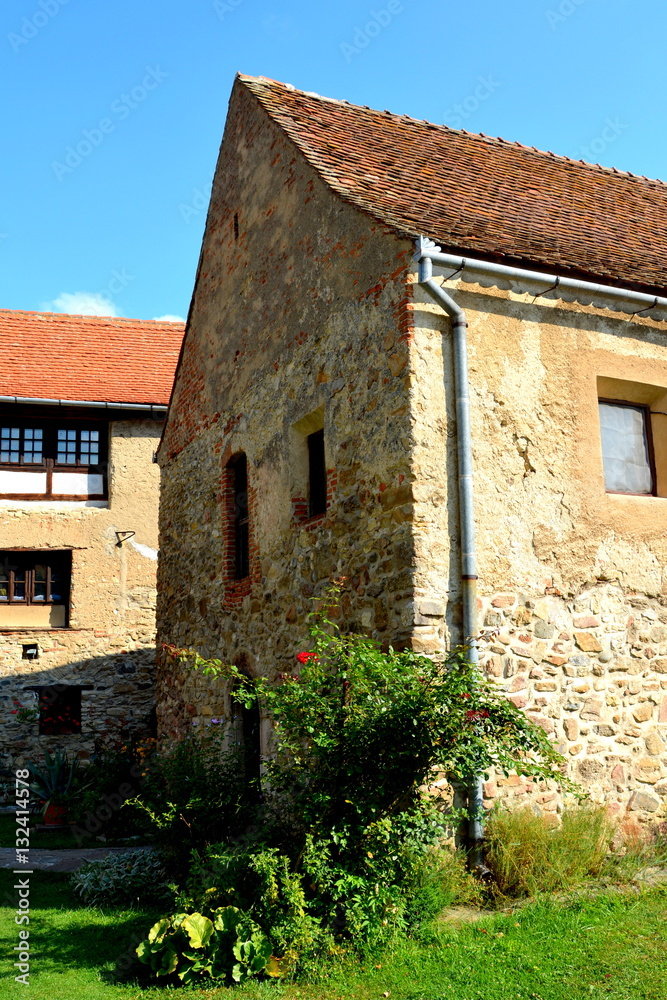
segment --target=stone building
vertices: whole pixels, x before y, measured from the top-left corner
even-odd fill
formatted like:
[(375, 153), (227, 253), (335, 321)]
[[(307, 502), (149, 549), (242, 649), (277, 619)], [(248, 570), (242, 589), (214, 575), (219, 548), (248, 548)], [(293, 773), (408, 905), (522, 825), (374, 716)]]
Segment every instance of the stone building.
[(0, 700), (0, 745), (5, 769), (58, 746), (86, 758), (96, 736), (112, 727), (147, 728), (154, 708), (155, 598), (159, 472), (155, 459), (183, 334), (181, 324), (9, 311), (0, 312)]
[[(511, 143), (321, 97), (268, 80), (239, 76), (234, 86), (213, 189), (185, 342), (159, 458), (163, 471), (158, 637), (275, 677), (307, 640), (306, 614), (332, 577), (347, 577), (341, 620), (348, 626), (433, 655), (481, 627), (480, 660), (513, 701), (544, 726), (567, 755), (573, 776), (630, 823), (663, 821), (667, 805), (667, 323), (667, 185)], [(158, 714), (163, 733), (177, 736), (197, 720), (231, 711), (224, 693), (206, 678), (180, 672), (167, 662), (158, 670)], [(484, 787), (487, 802), (500, 794), (553, 812), (561, 807), (556, 793), (499, 777)]]

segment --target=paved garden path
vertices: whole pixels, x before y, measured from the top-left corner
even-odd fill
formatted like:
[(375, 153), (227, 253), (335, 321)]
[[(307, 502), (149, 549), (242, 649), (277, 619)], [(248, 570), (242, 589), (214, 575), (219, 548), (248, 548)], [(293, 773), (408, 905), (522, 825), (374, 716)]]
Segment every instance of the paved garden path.
[(125, 853), (145, 849), (135, 846), (113, 848), (109, 847), (51, 850), (41, 849), (29, 849), (29, 864), (25, 865), (16, 864), (16, 850), (12, 848), (0, 848), (0, 868), (16, 870), (25, 868), (29, 871), (37, 871), (74, 872), (86, 861), (100, 860), (111, 854)]

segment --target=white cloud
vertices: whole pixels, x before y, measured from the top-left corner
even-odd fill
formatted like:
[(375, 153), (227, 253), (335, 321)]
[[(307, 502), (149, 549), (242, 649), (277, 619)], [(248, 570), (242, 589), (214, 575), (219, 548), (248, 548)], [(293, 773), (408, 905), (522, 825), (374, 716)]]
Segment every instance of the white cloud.
[(119, 315), (114, 303), (103, 293), (95, 292), (83, 292), (67, 293), (63, 292), (52, 302), (44, 304), (44, 310), (88, 316), (104, 316), (115, 317)]
[(185, 323), (185, 319), (180, 316), (172, 314), (167, 314), (157, 317), (153, 317), (153, 321), (160, 322)]

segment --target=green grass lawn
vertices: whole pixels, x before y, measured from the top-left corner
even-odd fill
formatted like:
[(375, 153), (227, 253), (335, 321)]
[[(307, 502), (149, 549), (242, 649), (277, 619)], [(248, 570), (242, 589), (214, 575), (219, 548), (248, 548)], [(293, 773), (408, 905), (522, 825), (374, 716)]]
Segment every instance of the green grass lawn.
[[(414, 940), (401, 943), (365, 966), (351, 961), (332, 969), (315, 984), (267, 982), (236, 989), (233, 995), (243, 1000), (369, 1000), (387, 995), (394, 1000), (667, 1000), (667, 893), (656, 889), (644, 892), (611, 892), (560, 902), (548, 899), (525, 905), (512, 914), (498, 914), (458, 927), (442, 923)], [(0, 885), (2, 954), (0, 996), (5, 1000), (17, 997), (41, 1000), (133, 1000), (224, 997), (232, 994), (224, 988), (143, 990), (133, 985), (113, 985), (103, 978), (118, 956), (128, 951), (128, 940), (143, 936), (156, 914), (147, 912), (89, 910), (79, 907), (65, 876), (36, 872), (31, 878), (31, 943), (33, 955), (29, 987), (13, 982), (10, 954), (18, 936), (13, 911), (7, 904), (13, 876), (2, 871)]]

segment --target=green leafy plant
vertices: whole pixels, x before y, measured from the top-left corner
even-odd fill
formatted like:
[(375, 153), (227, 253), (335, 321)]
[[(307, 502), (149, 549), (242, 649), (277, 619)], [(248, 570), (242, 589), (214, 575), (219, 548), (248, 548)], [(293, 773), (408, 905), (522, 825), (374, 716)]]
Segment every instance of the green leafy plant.
[(14, 709), (12, 709), (10, 714), (16, 715), (16, 720), (20, 723), (33, 723), (39, 719), (39, 710), (37, 707), (25, 705), (17, 699), (13, 699)]
[(198, 912), (177, 914), (163, 918), (152, 927), (147, 938), (135, 949), (140, 961), (149, 966), (154, 975), (159, 978), (177, 977), (184, 985), (204, 976), (240, 984), (250, 977), (262, 974), (275, 977), (281, 975), (280, 963), (271, 956), (271, 943), (264, 933), (249, 917), (236, 907), (228, 906), (214, 910), (210, 918)]
[(74, 759), (70, 759), (66, 751), (57, 750), (52, 755), (47, 748), (45, 752), (45, 762), (43, 768), (38, 767), (34, 761), (28, 761), (26, 766), (31, 775), (30, 792), (45, 803), (45, 809), (51, 801), (56, 804), (66, 803), (70, 791), (79, 773), (79, 763)]
[(129, 799), (138, 794), (143, 776), (147, 770), (148, 763), (155, 752), (156, 740), (149, 736), (129, 732), (119, 725), (117, 729), (105, 731), (104, 736), (96, 738), (90, 761), (81, 771), (75, 786), (76, 794), (71, 796), (68, 811), (69, 820), (75, 825), (75, 834), (79, 842), (101, 835), (105, 838), (125, 837), (139, 833), (142, 829), (141, 818), (136, 808), (127, 804)]
[(270, 939), (273, 953), (281, 956), (282, 968), (293, 967), (303, 953), (312, 949), (318, 938), (318, 925), (309, 912), (303, 882), (303, 875), (294, 870), (291, 858), (274, 848), (262, 848), (259, 844), (231, 846), (227, 844), (216, 844), (208, 847), (201, 855), (195, 853), (189, 876), (187, 890), (178, 899), (178, 903), (188, 909), (197, 909), (208, 913), (219, 907), (232, 905), (245, 912), (260, 926)]
[(85, 862), (71, 878), (72, 886), (87, 906), (134, 906), (148, 902), (163, 902), (171, 897), (167, 884), (167, 876), (160, 856), (150, 848), (108, 855), (104, 860)]
[(144, 825), (151, 837), (160, 847), (175, 871), (185, 869), (193, 848), (202, 849), (209, 843), (239, 838), (254, 821), (258, 802), (257, 790), (245, 777), (239, 747), (227, 745), (223, 728), (211, 728), (201, 733), (192, 733), (175, 745), (166, 747), (146, 760), (142, 772), (140, 794), (128, 800), (127, 806), (134, 806), (142, 816)]
[(233, 682), (233, 697), (248, 706), (260, 698), (274, 721), (277, 753), (267, 766), (270, 786), (289, 796), (306, 829), (330, 829), (333, 823), (366, 823), (385, 813), (398, 813), (418, 797), (417, 791), (434, 767), (462, 781), (493, 769), (557, 781), (563, 786), (576, 790), (563, 773), (565, 761), (542, 728), (530, 720), (467, 658), (467, 648), (458, 648), (440, 662), (409, 651), (383, 650), (371, 639), (362, 635), (343, 635), (323, 613), (312, 624), (313, 649), (296, 655), (300, 669), (280, 676), (278, 685), (263, 677), (250, 679), (233, 666), (200, 657), (196, 652), (171, 648), (171, 654), (194, 668)]

